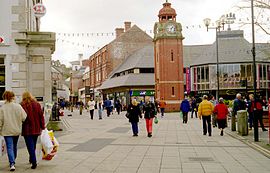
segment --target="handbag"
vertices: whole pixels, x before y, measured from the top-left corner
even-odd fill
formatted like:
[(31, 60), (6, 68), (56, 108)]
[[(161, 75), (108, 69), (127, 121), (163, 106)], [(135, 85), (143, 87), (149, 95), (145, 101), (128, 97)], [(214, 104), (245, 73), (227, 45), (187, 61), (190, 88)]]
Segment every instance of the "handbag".
[(180, 111), (180, 118), (183, 119), (183, 113), (184, 112)]
[(4, 137), (2, 136), (0, 136), (0, 156), (3, 156), (5, 148), (5, 144)]
[(128, 112), (125, 114), (126, 118), (128, 118), (129, 120), (130, 113)]
[(156, 124), (158, 124), (158, 119), (159, 118), (155, 117), (154, 122)]

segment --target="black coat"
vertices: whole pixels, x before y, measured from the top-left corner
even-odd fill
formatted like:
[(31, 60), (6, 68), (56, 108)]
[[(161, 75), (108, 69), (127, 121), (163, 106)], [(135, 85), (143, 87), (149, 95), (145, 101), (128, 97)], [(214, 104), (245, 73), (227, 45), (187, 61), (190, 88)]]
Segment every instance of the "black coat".
[(139, 117), (141, 117), (141, 113), (140, 109), (138, 105), (136, 106), (135, 106), (131, 104), (130, 106), (129, 104), (127, 111), (129, 114), (129, 122), (139, 122)]
[(143, 106), (144, 117), (145, 119), (149, 119), (154, 118), (157, 113), (156, 107), (155, 107), (154, 103), (150, 102), (149, 103), (145, 103), (144, 108)]

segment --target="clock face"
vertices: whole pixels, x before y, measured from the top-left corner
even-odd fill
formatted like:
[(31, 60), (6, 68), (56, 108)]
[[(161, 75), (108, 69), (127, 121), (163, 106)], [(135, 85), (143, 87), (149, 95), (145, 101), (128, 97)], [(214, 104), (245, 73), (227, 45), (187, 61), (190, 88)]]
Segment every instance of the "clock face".
[(169, 24), (166, 28), (168, 32), (173, 33), (177, 30), (176, 29), (175, 25), (171, 24)]

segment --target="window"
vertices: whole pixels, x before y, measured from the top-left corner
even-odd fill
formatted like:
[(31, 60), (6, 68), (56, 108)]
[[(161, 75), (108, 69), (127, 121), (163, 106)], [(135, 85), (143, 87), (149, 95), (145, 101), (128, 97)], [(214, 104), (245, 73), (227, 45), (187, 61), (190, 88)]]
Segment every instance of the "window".
[(172, 49), (171, 52), (171, 61), (174, 61), (174, 54)]
[[(4, 56), (1, 56), (0, 54), (0, 95), (2, 96), (5, 90), (5, 65), (4, 60), (5, 62)], [(1, 98), (2, 100), (2, 97)]]
[(176, 95), (175, 94), (175, 91), (173, 86), (172, 88), (172, 96)]

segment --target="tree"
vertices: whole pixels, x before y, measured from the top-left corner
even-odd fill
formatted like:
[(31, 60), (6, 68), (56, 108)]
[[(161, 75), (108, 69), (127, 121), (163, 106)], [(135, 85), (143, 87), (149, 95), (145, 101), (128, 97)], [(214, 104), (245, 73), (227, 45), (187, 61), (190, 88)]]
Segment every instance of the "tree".
[[(270, 24), (269, 26), (270, 20), (270, 0), (253, 0), (254, 2), (254, 24), (259, 27), (256, 29), (258, 32), (263, 31), (265, 34), (270, 35)], [(251, 24), (251, 17), (250, 13), (251, 9), (251, 0), (243, 0), (237, 5), (236, 6), (236, 10), (241, 16), (245, 16), (238, 20), (238, 25), (239, 23), (241, 28), (242, 27), (246, 25)]]

